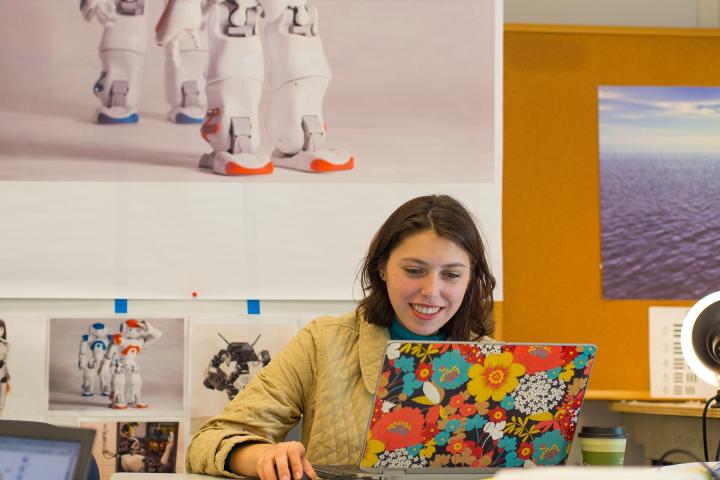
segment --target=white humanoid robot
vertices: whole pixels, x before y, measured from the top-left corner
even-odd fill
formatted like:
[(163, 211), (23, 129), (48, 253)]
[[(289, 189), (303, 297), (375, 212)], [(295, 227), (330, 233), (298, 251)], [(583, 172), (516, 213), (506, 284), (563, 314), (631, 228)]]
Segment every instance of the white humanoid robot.
[[(201, 133), (214, 150), (200, 159), (200, 167), (210, 168), (217, 174), (232, 175), (269, 174), (275, 166), (310, 172), (326, 172), (353, 169), (354, 159), (346, 150), (325, 148), (326, 128), (321, 105), (331, 76), (318, 31), (318, 10), (306, 0), (209, 0), (207, 24), (209, 52), (207, 87), (208, 109)], [(168, 0), (162, 17), (156, 28), (156, 39), (159, 44), (166, 45), (194, 30), (202, 23), (201, 0)], [(259, 154), (260, 144), (258, 110), (264, 79), (263, 42), (267, 53), (270, 81), (273, 96), (266, 121), (268, 134), (275, 149), (268, 159)]]
[(96, 386), (98, 378), (100, 379), (100, 393), (105, 396), (110, 395), (110, 382), (111, 376), (109, 362), (105, 361), (105, 356), (112, 341), (112, 336), (107, 334), (106, 328), (104, 324), (100, 322), (96, 322), (88, 328), (88, 333), (82, 336), (78, 356), (78, 367), (83, 373), (82, 396), (89, 397), (93, 396)]
[[(94, 93), (99, 98), (101, 105), (95, 114), (94, 121), (100, 124), (120, 124), (135, 123), (140, 119), (137, 108), (141, 87), (143, 66), (149, 28), (144, 0), (81, 0), (81, 11), (85, 19), (89, 21), (96, 17), (105, 30), (99, 47), (102, 71), (94, 87)], [(181, 124), (202, 122), (206, 108), (205, 79), (207, 63), (207, 35), (201, 30), (202, 21), (192, 30), (186, 30), (165, 45), (165, 94), (171, 108), (167, 116), (170, 121)]]
[(7, 337), (6, 326), (4, 320), (0, 319), (0, 418), (2, 415), (7, 395), (11, 392), (10, 377), (8, 367), (9, 345), (7, 341)]
[(146, 408), (148, 404), (140, 401), (140, 396), (142, 385), (142, 380), (138, 363), (138, 357), (143, 348), (155, 342), (162, 336), (162, 332), (144, 320), (128, 319), (121, 324), (119, 333), (113, 335), (113, 342), (106, 355), (106, 359), (110, 361), (111, 369), (111, 407), (115, 409), (125, 409), (128, 405), (137, 408)]

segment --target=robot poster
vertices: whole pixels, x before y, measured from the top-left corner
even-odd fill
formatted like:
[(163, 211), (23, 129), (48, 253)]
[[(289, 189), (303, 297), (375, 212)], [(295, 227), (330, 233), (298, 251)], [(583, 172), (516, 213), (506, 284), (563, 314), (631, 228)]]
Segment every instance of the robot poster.
[(49, 410), (92, 410), (111, 411), (118, 415), (146, 415), (152, 412), (182, 410), (183, 398), (184, 332), (184, 319), (180, 318), (54, 318), (50, 319), (49, 378)]
[[(151, 27), (162, 17), (163, 1), (82, 0), (74, 5), (38, 0), (32, 2), (4, 2), (0, 10), (0, 85), (0, 180), (9, 183), (0, 194), (0, 213), (7, 233), (0, 238), (0, 292), (9, 297), (88, 298), (189, 298), (193, 291), (201, 298), (326, 299), (350, 300), (358, 257), (379, 223), (379, 217), (413, 196), (435, 192), (451, 193), (468, 205), (485, 227), (490, 251), (500, 252), (500, 143), (495, 121), (501, 117), (500, 53), (502, 3), (498, 0), (321, 0), (240, 2), (245, 10), (235, 15), (236, 2), (174, 2), (195, 5), (207, 28), (161, 48), (155, 44)], [(201, 86), (203, 75), (181, 81), (167, 71), (188, 52), (186, 43), (201, 50), (209, 33), (207, 86)], [(310, 77), (297, 76), (304, 57), (275, 39), (278, 23), (308, 40), (313, 54)], [(145, 29), (132, 46), (112, 44), (128, 38), (117, 33), (141, 17)], [(177, 121), (198, 114), (179, 110), (208, 103), (202, 125)], [(321, 261), (326, 268), (310, 285), (305, 278)], [(248, 44), (234, 43), (246, 30), (260, 33)], [(312, 104), (313, 115), (298, 114), (293, 106)], [(118, 65), (131, 65), (126, 80), (117, 77)], [(336, 159), (310, 153), (346, 151)], [(499, 258), (492, 269), (502, 285)], [(230, 16), (243, 19), (242, 25), (228, 25)], [(225, 38), (220, 32), (233, 31), (237, 38)], [(286, 232), (298, 232), (289, 242)]]
[(84, 428), (91, 428), (97, 430), (92, 452), (98, 464), (101, 480), (109, 480), (112, 474), (120, 472), (141, 473), (179, 473), (183, 471), (184, 455), (183, 429), (178, 421), (130, 421), (101, 423), (81, 421), (80, 426)]
[(47, 325), (45, 316), (21, 314), (4, 314), (0, 312), (0, 420), (28, 420), (45, 421), (47, 409), (45, 398), (46, 386), (44, 382), (46, 372), (40, 366), (44, 364), (46, 344)]
[(210, 317), (191, 318), (191, 416), (193, 420), (191, 431), (197, 426), (196, 422), (216, 414), (222, 410), (225, 404), (249, 383), (256, 373), (274, 357), (294, 336), (296, 329), (296, 318), (265, 316), (257, 318), (247, 317), (230, 317), (218, 316)]

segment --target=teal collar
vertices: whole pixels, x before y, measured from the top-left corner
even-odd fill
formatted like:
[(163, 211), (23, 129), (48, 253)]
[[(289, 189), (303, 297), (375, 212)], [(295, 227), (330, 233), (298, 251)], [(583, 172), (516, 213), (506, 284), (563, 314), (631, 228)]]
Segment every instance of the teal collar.
[(430, 341), (444, 341), (446, 337), (445, 333), (440, 332), (434, 335), (420, 335), (416, 334), (405, 327), (395, 318), (389, 328), (388, 328), (391, 340)]

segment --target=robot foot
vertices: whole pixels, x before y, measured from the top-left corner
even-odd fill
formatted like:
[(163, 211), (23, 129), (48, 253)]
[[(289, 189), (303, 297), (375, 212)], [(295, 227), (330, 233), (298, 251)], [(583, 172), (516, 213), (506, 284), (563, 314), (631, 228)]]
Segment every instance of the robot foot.
[(114, 403), (109, 406), (112, 408), (118, 410), (122, 410), (127, 409), (127, 404), (116, 404)]
[(133, 124), (139, 122), (139, 114), (134, 108), (124, 107), (106, 107), (102, 106), (95, 112), (94, 122), (98, 124), (108, 125), (113, 124)]
[(281, 152), (276, 149), (272, 154), (272, 162), (279, 167), (315, 173), (323, 173), (337, 171), (350, 170), (354, 168), (354, 158), (349, 152), (339, 149), (333, 149), (313, 151), (302, 151), (293, 155), (287, 155)]
[(136, 402), (134, 403), (130, 403), (129, 406), (135, 408), (141, 409), (148, 408), (149, 405), (147, 403), (141, 402)]
[(83, 397), (91, 397), (95, 395), (91, 392), (87, 391), (83, 391), (82, 394)]
[(248, 175), (269, 174), (273, 172), (273, 162), (260, 160), (255, 154), (247, 153), (233, 154), (226, 152), (212, 152), (201, 156), (198, 167), (212, 169), (213, 173), (224, 175), (233, 176)]
[(200, 107), (175, 107), (168, 112), (167, 117), (169, 121), (178, 124), (198, 124), (203, 122), (205, 113), (204, 109)]

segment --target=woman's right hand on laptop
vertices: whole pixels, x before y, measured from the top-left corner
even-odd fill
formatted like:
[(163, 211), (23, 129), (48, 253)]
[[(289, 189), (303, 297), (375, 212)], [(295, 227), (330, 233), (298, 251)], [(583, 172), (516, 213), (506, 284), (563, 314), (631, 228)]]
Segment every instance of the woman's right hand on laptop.
[(231, 460), (231, 468), (237, 473), (247, 476), (257, 476), (262, 480), (301, 480), (305, 478), (317, 480), (317, 475), (305, 455), (305, 448), (303, 444), (297, 441), (292, 441), (273, 444), (250, 444), (240, 448), (235, 451)]

